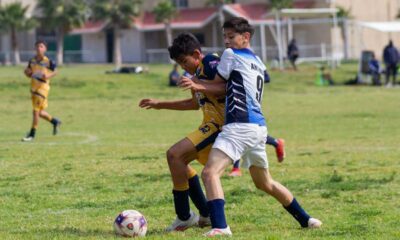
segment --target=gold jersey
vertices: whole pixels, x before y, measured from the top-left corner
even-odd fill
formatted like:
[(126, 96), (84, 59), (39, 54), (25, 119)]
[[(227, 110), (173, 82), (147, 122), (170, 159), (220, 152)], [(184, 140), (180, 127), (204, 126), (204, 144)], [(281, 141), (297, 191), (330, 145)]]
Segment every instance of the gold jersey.
[[(225, 117), (224, 118), (225, 110), (225, 96), (221, 96), (217, 97), (210, 94), (206, 94), (199, 92), (194, 93), (198, 101), (199, 105), (203, 112), (203, 123), (213, 122), (214, 123), (221, 127), (223, 126)], [(204, 81), (212, 81), (217, 73), (217, 67), (220, 60), (217, 54), (207, 54), (202, 60), (196, 71), (195, 75), (199, 80)]]
[(49, 57), (44, 56), (43, 58), (39, 60), (35, 57), (30, 60), (28, 64), (28, 68), (32, 71), (31, 82), (31, 93), (37, 95), (38, 95), (44, 98), (47, 98), (50, 87), (49, 82), (50, 84), (50, 79), (46, 79), (44, 76), (54, 71), (56, 67), (55, 63), (48, 58)]

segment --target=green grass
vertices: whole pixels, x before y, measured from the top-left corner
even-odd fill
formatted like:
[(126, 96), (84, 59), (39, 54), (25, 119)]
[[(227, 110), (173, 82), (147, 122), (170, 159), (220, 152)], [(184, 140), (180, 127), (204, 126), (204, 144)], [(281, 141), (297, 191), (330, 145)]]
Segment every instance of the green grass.
[[(64, 120), (59, 136), (53, 137), (49, 123), (41, 121), (35, 142), (21, 144), (20, 139), (30, 129), (31, 109), (28, 80), (22, 76), (22, 67), (0, 67), (0, 239), (113, 239), (112, 223), (117, 214), (123, 209), (137, 209), (147, 217), (149, 224), (147, 239), (202, 239), (203, 229), (191, 229), (183, 233), (164, 234), (163, 229), (175, 218), (172, 202), (171, 183), (164, 153), (169, 147), (197, 127), (201, 120), (201, 112), (180, 112), (161, 110), (143, 110), (136, 107), (140, 98), (178, 99), (188, 97), (188, 92), (166, 87), (169, 65), (150, 65), (150, 73), (142, 75), (107, 75), (103, 73), (113, 66), (80, 65), (63, 67), (58, 77), (52, 80), (48, 112)], [(272, 173), (275, 179), (288, 186), (307, 211), (325, 222), (321, 230), (302, 230), (275, 200), (256, 190), (247, 173), (241, 178), (230, 179), (225, 176), (223, 182), (226, 198), (226, 214), (235, 239), (399, 239), (400, 193), (399, 171), (400, 143), (400, 88), (351, 87), (342, 85), (331, 87), (314, 87), (316, 68), (311, 65), (304, 65), (299, 72), (272, 72), (272, 83), (265, 88), (263, 109), (268, 119), (269, 132), (272, 136), (284, 138), (287, 144), (287, 158), (283, 164), (276, 163), (273, 149), (267, 148)], [(334, 79), (340, 83), (354, 77), (357, 65), (345, 64), (333, 73)], [(200, 164), (193, 164), (200, 173)]]

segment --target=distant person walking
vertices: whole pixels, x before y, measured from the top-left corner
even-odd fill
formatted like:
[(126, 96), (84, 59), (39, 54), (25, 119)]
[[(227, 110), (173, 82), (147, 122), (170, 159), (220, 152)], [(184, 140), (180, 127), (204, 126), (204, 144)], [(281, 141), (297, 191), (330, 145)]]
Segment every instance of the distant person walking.
[(297, 44), (295, 39), (292, 39), (289, 44), (288, 47), (287, 52), (288, 54), (288, 58), (294, 70), (297, 71), (296, 62), (296, 61), (299, 56), (299, 52)]
[(393, 87), (396, 84), (397, 70), (399, 59), (399, 53), (395, 46), (393, 44), (392, 40), (390, 40), (388, 45), (384, 48), (383, 54), (383, 58), (386, 66), (386, 86), (390, 86), (390, 76), (392, 76), (393, 80), (392, 85), (393, 83)]

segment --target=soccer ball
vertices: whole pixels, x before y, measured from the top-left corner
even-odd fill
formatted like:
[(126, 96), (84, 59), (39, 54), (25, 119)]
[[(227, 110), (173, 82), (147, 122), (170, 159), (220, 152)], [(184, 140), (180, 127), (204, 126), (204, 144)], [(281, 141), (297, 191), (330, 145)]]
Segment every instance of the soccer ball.
[(124, 211), (118, 215), (114, 222), (114, 229), (116, 234), (121, 236), (128, 237), (144, 237), (147, 231), (147, 222), (144, 216), (139, 212), (135, 210), (126, 210)]

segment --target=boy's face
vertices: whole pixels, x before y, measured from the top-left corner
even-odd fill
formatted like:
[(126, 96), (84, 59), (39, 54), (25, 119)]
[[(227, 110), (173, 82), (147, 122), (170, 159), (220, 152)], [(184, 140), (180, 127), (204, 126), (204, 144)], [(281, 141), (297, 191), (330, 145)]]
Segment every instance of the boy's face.
[(234, 48), (238, 49), (245, 48), (249, 47), (250, 37), (250, 33), (247, 32), (243, 33), (238, 33), (234, 31), (234, 29), (229, 28), (225, 28), (224, 27), (223, 32), (225, 47), (228, 48)]
[(47, 49), (46, 45), (42, 43), (39, 43), (35, 45), (35, 47), (37, 55), (42, 56), (44, 55), (47, 50)]
[(183, 55), (177, 59), (176, 60), (177, 63), (187, 72), (193, 75), (196, 71), (200, 63), (201, 59), (201, 53), (200, 51), (196, 49), (193, 54), (189, 55)]

